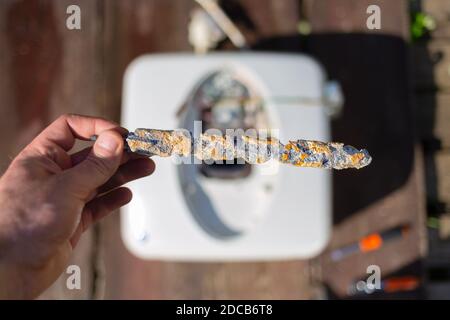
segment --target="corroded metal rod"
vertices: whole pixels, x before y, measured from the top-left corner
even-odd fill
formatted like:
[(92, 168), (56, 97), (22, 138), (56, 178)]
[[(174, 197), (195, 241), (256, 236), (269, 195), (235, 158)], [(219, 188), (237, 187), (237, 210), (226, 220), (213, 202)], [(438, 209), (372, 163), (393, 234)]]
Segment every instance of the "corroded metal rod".
[(136, 129), (134, 132), (130, 132), (125, 139), (126, 150), (142, 155), (168, 157), (174, 155), (186, 157), (192, 155), (201, 160), (232, 160), (240, 157), (250, 164), (264, 163), (272, 159), (278, 160), (279, 162), (301, 167), (310, 167), (330, 169), (341, 169), (354, 168), (359, 169), (370, 164), (372, 159), (367, 150), (358, 150), (351, 146), (333, 142), (327, 143), (318, 141), (304, 140), (290, 141), (285, 145), (275, 138), (262, 139), (245, 135), (231, 136), (226, 136), (204, 133), (193, 139), (191, 134), (185, 130)]

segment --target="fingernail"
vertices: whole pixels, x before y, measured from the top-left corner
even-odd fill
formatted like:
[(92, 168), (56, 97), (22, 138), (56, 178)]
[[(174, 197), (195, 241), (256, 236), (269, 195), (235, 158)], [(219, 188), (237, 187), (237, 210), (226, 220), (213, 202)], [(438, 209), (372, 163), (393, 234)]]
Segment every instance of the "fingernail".
[(106, 155), (111, 155), (115, 154), (117, 149), (118, 149), (119, 144), (118, 140), (113, 134), (106, 132), (99, 136), (97, 140), (96, 145), (104, 151)]

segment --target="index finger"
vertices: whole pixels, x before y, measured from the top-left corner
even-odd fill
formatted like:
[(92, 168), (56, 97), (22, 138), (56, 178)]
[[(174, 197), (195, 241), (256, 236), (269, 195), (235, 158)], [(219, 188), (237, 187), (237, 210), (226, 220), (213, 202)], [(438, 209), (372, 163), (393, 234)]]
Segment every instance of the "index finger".
[(117, 128), (120, 134), (124, 134), (128, 131), (121, 127), (116, 123), (102, 118), (72, 114), (67, 114), (61, 116), (40, 133), (34, 140), (32, 144), (37, 143), (50, 142), (55, 144), (67, 151), (71, 149), (75, 143), (75, 139), (89, 140), (91, 136), (98, 135), (103, 131)]

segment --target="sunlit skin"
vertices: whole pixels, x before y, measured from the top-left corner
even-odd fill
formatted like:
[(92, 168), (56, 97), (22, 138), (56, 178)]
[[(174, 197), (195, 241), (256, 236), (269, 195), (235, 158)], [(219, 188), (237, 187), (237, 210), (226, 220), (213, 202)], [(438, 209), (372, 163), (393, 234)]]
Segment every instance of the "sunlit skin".
[[(132, 195), (130, 190), (121, 186), (128, 182), (151, 174), (155, 168), (153, 160), (124, 153), (123, 135), (127, 132), (115, 123), (103, 119), (73, 115), (64, 115), (56, 120), (20, 152), (0, 179), (0, 299), (11, 298), (35, 298), (53, 283), (66, 268), (73, 250), (83, 233), (98, 220), (131, 201)], [(93, 135), (99, 135), (94, 145), (74, 154), (70, 154), (76, 139), (87, 140)]]

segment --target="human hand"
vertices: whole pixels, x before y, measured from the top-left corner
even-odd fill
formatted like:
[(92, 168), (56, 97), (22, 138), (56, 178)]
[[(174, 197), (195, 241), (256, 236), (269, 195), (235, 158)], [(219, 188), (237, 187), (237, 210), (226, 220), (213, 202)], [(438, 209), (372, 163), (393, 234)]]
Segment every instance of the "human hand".
[[(123, 152), (123, 134), (126, 130), (113, 123), (103, 119), (74, 115), (64, 115), (56, 120), (18, 154), (0, 180), (0, 298), (34, 298), (53, 283), (64, 270), (67, 265), (73, 249), (84, 231), (97, 221), (112, 211), (128, 203), (132, 196), (130, 190), (120, 185), (132, 180), (149, 175), (154, 171), (154, 163), (151, 159), (131, 156)], [(76, 139), (87, 140), (93, 135), (99, 135), (94, 145), (70, 156), (67, 152), (73, 147)]]

